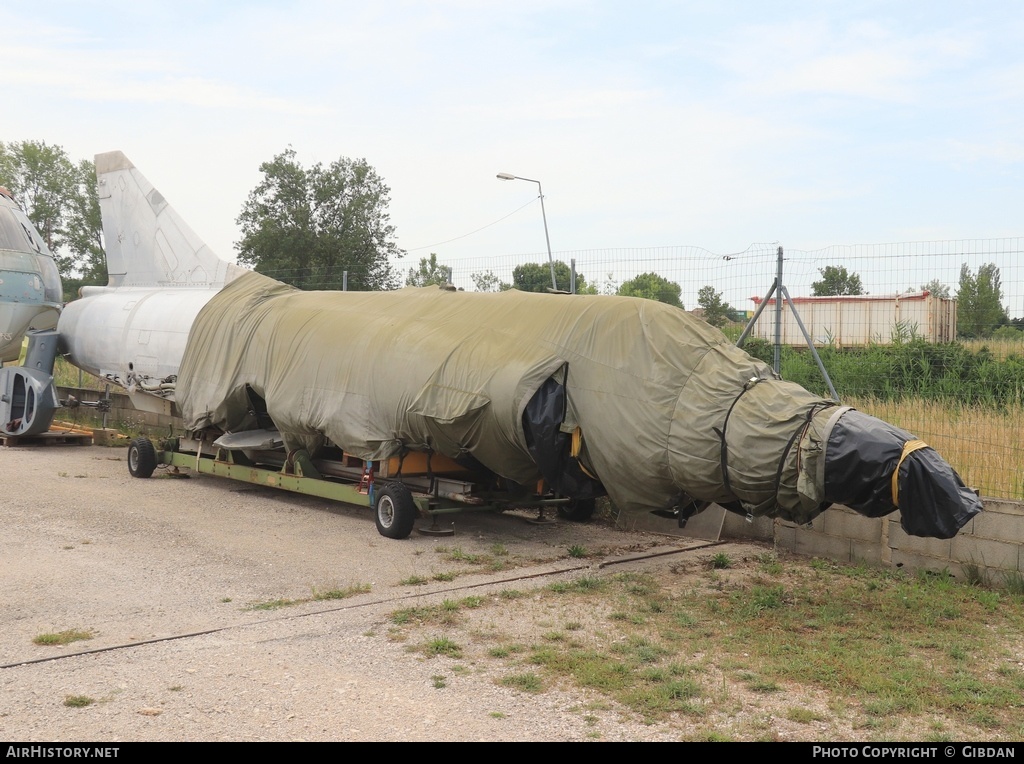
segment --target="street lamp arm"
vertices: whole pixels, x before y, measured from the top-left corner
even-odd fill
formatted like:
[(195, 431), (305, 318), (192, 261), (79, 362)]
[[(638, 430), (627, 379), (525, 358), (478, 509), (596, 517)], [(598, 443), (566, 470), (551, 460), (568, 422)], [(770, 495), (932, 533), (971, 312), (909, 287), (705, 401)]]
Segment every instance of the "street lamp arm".
[(503, 180), (522, 180), (536, 183), (540, 184), (540, 180), (526, 178), (521, 176), (517, 176), (510, 173), (498, 173), (496, 177)]
[(549, 259), (549, 263), (552, 281), (552, 289), (557, 292), (558, 290), (552, 256), (544, 203), (544, 198), (540, 181), (535, 179), (531, 179), (509, 173), (502, 172), (497, 174), (497, 178), (503, 180), (522, 180), (538, 184), (538, 192), (541, 204), (545, 235)]

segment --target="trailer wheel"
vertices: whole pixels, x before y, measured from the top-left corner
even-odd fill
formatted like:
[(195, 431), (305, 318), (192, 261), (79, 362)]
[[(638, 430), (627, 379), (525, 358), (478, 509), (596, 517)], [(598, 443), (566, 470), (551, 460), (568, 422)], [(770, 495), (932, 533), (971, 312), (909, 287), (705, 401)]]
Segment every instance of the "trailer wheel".
[(377, 496), (375, 504), (375, 518), (377, 528), (380, 534), (388, 538), (397, 539), (403, 539), (409, 537), (419, 512), (408, 488), (401, 483), (389, 483), (380, 490)]
[(581, 522), (585, 522), (590, 520), (596, 508), (596, 499), (571, 499), (569, 503), (558, 506), (558, 514), (563, 518), (572, 521)]
[(152, 442), (144, 437), (137, 437), (130, 442), (128, 452), (128, 466), (131, 476), (138, 478), (149, 478), (157, 467), (157, 457), (155, 448)]

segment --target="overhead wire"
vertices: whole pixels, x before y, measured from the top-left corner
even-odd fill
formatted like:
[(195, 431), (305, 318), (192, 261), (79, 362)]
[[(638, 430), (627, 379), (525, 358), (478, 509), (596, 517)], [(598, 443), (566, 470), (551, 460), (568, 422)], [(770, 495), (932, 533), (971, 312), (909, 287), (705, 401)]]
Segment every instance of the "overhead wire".
[(447, 240), (424, 246), (407, 249), (406, 252), (413, 252), (431, 248), (459, 240), (465, 238), (488, 228), (508, 218), (536, 202), (539, 197), (528, 202), (504, 216), (488, 224), (466, 234)]

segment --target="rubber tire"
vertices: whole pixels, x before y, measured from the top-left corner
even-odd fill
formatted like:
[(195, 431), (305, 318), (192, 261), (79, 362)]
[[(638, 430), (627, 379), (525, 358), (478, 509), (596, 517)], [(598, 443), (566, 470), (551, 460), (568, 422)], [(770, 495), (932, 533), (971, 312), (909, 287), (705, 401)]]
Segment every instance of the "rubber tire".
[(571, 499), (568, 504), (558, 506), (558, 512), (559, 516), (565, 519), (576, 522), (586, 522), (590, 520), (596, 508), (596, 499)]
[(128, 467), (130, 475), (136, 478), (150, 478), (157, 466), (157, 455), (153, 443), (145, 437), (138, 437), (131, 441), (128, 448)]
[(375, 501), (375, 518), (377, 530), (382, 536), (393, 539), (405, 539), (411, 534), (415, 521), (418, 516), (418, 509), (408, 488), (400, 483), (388, 483), (377, 494)]

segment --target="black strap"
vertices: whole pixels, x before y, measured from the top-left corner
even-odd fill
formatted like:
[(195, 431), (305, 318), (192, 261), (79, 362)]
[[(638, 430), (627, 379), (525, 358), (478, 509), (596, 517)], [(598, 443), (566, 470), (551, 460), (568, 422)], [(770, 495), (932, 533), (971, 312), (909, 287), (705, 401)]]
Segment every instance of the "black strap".
[(729, 419), (733, 410), (741, 397), (758, 383), (764, 381), (762, 378), (753, 378), (745, 383), (743, 388), (731, 404), (724, 419), (722, 429), (712, 428), (715, 433), (719, 436), (721, 442), (720, 455), (720, 461), (723, 483), (727, 491), (731, 494), (732, 492), (728, 472), (728, 449), (725, 435)]
[(781, 485), (781, 480), (786, 460), (791, 449), (794, 444), (806, 431), (815, 415), (819, 412), (835, 405), (832, 403), (817, 403), (811, 405), (806, 415), (803, 423), (793, 434), (788, 441), (779, 461), (775, 483), (775, 493), (777, 495)]

